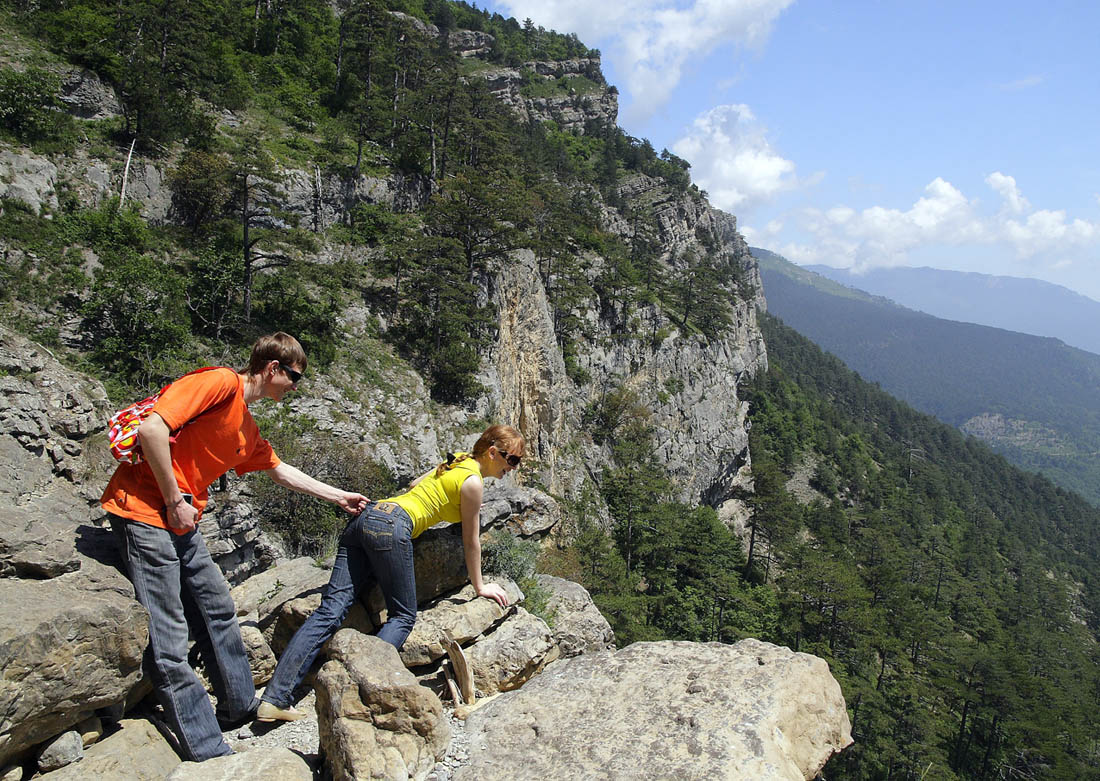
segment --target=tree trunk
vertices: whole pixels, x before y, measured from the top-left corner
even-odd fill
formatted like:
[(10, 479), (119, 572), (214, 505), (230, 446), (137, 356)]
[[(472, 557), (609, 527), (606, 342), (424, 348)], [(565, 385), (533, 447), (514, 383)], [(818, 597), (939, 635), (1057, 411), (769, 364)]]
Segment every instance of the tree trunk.
[(244, 284), (244, 319), (247, 324), (250, 320), (252, 301), (252, 257), (249, 233), (250, 221), (248, 175), (244, 178), (242, 217), (243, 244)]

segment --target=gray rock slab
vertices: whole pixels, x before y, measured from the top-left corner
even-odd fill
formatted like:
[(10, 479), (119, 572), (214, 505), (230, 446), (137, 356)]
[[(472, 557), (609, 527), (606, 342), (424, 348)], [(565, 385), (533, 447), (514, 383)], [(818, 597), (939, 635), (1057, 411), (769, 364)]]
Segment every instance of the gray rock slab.
[[(505, 617), (507, 611), (494, 600), (478, 597), (472, 585), (467, 585), (455, 594), (438, 600), (418, 614), (416, 622), (400, 653), (402, 660), (406, 666), (413, 667), (431, 663), (446, 655), (444, 633), (449, 632), (452, 638), (460, 644), (465, 644), (482, 634)], [(509, 579), (503, 578), (492, 579), (505, 590), (511, 603), (522, 601), (524, 597), (518, 586)]]
[(239, 616), (255, 613), (260, 626), (264, 628), (285, 602), (298, 598), (308, 593), (319, 593), (329, 579), (330, 570), (318, 566), (313, 558), (301, 557), (280, 562), (275, 566), (249, 578), (230, 591)]
[(145, 720), (129, 719), (120, 723), (120, 729), (85, 750), (84, 757), (80, 762), (39, 777), (47, 781), (163, 781), (182, 761), (154, 725)]
[(542, 536), (549, 532), (561, 519), (561, 510), (556, 500), (539, 490), (518, 485), (510, 480), (490, 482), (485, 491), (485, 496), (481, 510), (480, 524), (482, 528), (503, 528), (515, 535), (523, 537)]
[(586, 652), (613, 649), (615, 641), (613, 630), (593, 602), (590, 595), (584, 587), (571, 581), (539, 573), (535, 578), (538, 585), (550, 593), (547, 609), (551, 616), (551, 631), (563, 657), (571, 657)]
[(510, 610), (508, 617), (489, 634), (471, 646), (466, 652), (473, 674), (476, 689), (485, 695), (517, 689), (543, 670), (545, 666), (559, 657), (560, 653), (548, 627), (544, 621), (520, 607)]
[(287, 748), (281, 747), (268, 747), (223, 757), (219, 757), (200, 762), (183, 762), (167, 777), (167, 781), (313, 781), (313, 771), (302, 757)]
[(523, 778), (565, 778), (640, 779), (726, 779), (730, 780), (812, 779), (831, 755), (851, 743), (850, 726), (840, 688), (822, 659), (751, 639), (731, 645), (678, 642), (637, 643), (619, 651), (588, 654), (555, 663), (521, 689), (504, 694), (470, 715), (465, 726), (470, 739), (470, 763), (456, 772), (453, 781), (502, 781)]
[(441, 595), (462, 587), (467, 581), (468, 577), (466, 572), (460, 523), (447, 526), (438, 526), (427, 530), (414, 541), (414, 567), (416, 575), (417, 604), (424, 604)]

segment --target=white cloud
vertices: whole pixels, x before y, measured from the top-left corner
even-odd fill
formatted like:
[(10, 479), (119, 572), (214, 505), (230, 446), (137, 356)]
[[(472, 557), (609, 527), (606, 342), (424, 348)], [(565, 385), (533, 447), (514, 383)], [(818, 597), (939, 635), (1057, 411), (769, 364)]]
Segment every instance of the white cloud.
[(758, 121), (748, 106), (735, 104), (716, 107), (698, 116), (691, 125), (687, 135), (672, 145), (673, 152), (691, 163), (693, 181), (708, 192), (712, 203), (723, 210), (744, 210), (772, 198), (780, 192), (793, 188), (797, 183), (794, 163), (773, 151), (766, 137), (766, 130)]
[(859, 270), (905, 263), (909, 252), (929, 247), (1006, 247), (1012, 250), (1018, 260), (1050, 269), (1083, 263), (1100, 248), (1100, 223), (1069, 217), (1064, 210), (1035, 210), (1018, 188), (1013, 177), (995, 171), (986, 178), (987, 184), (1002, 196), (1004, 208), (995, 213), (983, 212), (977, 199), (970, 199), (951, 183), (938, 177), (927, 185), (923, 195), (909, 208), (905, 210), (874, 206), (859, 211), (843, 205), (824, 210), (810, 208), (799, 214), (799, 227), (814, 240), (785, 246), (780, 251), (792, 260), (807, 263), (825, 260)]
[(562, 32), (574, 32), (590, 46), (598, 45), (606, 47), (625, 83), (617, 85), (633, 100), (629, 108), (639, 119), (650, 114), (665, 103), (682, 78), (684, 67), (691, 61), (701, 59), (723, 44), (757, 46), (766, 40), (777, 17), (794, 0), (690, 0), (686, 4), (675, 0), (624, 0), (600, 3), (589, 0), (503, 0), (498, 4), (518, 19), (532, 18), (539, 25)]
[(1007, 208), (1014, 214), (1020, 214), (1030, 209), (1030, 203), (1021, 194), (1013, 177), (1005, 175), (999, 172), (994, 172), (987, 177), (986, 181), (994, 190), (1000, 194)]

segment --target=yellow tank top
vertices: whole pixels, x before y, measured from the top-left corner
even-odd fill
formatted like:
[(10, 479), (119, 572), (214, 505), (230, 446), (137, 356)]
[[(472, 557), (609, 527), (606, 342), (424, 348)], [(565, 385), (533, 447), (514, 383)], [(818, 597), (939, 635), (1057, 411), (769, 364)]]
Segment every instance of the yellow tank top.
[[(433, 473), (423, 479), (414, 487), (404, 494), (385, 500), (396, 503), (409, 515), (413, 522), (412, 538), (416, 538), (426, 529), (439, 522), (456, 523), (461, 521), (461, 504), (460, 489), (465, 480), (472, 475), (481, 476), (480, 465), (473, 457), (469, 457), (455, 464), (438, 477)], [(457, 452), (456, 457), (463, 455)]]

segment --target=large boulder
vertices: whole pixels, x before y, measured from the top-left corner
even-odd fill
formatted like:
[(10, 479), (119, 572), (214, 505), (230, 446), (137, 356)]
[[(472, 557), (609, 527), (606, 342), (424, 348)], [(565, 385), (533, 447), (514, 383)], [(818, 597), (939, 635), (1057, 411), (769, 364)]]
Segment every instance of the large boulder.
[(166, 781), (312, 781), (314, 774), (304, 759), (287, 747), (275, 746), (211, 759), (201, 762), (183, 762), (167, 777)]
[(447, 526), (439, 526), (428, 529), (414, 541), (414, 568), (416, 575), (417, 604), (424, 604), (441, 595), (462, 587), (468, 580), (465, 564), (460, 523)]
[[(457, 593), (439, 600), (418, 614), (416, 622), (400, 653), (402, 660), (406, 666), (413, 667), (431, 663), (446, 655), (445, 634), (449, 633), (459, 645), (468, 643), (487, 631), (507, 614), (495, 600), (478, 597), (472, 585), (467, 585)], [(517, 585), (509, 579), (494, 578), (495, 582), (505, 590), (511, 603), (522, 601), (524, 597)]]
[(125, 779), (129, 781), (163, 781), (181, 762), (179, 757), (153, 724), (145, 720), (122, 720), (119, 730), (84, 750), (84, 759), (79, 762), (40, 777), (45, 781), (86, 781), (90, 779)]
[(532, 488), (521, 486), (510, 480), (491, 482), (486, 490), (480, 516), (481, 528), (503, 528), (517, 536), (523, 537), (544, 536), (561, 520), (561, 510), (556, 500), (544, 492)]
[(131, 584), (113, 569), (88, 560), (80, 571), (45, 581), (0, 577), (0, 604), (4, 613), (0, 626), (0, 696), (0, 764), (12, 756), (82, 720), (90, 711), (121, 701), (141, 677), (141, 660), (148, 639), (147, 612), (134, 600)]
[(577, 583), (545, 574), (535, 575), (536, 583), (550, 594), (546, 609), (551, 616), (552, 633), (563, 657), (570, 657), (591, 651), (607, 650), (614, 647), (614, 633), (606, 619), (595, 606), (588, 591)]
[(0, 198), (4, 198), (21, 201), (37, 214), (46, 211), (57, 210), (59, 203), (56, 190), (58, 181), (58, 171), (56, 166), (48, 159), (24, 150), (0, 149)]
[(284, 603), (310, 593), (319, 593), (329, 579), (330, 571), (318, 566), (314, 559), (309, 557), (301, 557), (280, 562), (275, 566), (251, 577), (230, 591), (239, 616), (256, 613), (260, 627), (265, 629)]
[(484, 694), (489, 695), (518, 688), (526, 683), (533, 676), (541, 672), (545, 666), (559, 657), (560, 653), (546, 622), (517, 606), (500, 625), (484, 638), (475, 643), (466, 653), (473, 672), (475, 687)]
[(840, 688), (822, 659), (751, 639), (732, 645), (679, 642), (637, 643), (619, 651), (587, 654), (556, 663), (521, 689), (503, 695), (471, 714), (467, 721), (471, 761), (454, 775), (455, 781), (510, 781), (517, 778), (579, 778), (591, 776), (596, 768), (603, 779), (694, 778), (744, 780), (813, 778), (832, 754), (851, 744), (850, 725)]
[[(322, 600), (321, 593), (313, 593), (284, 603), (281, 607), (279, 614), (270, 628), (269, 636), (270, 647), (280, 655), (285, 650), (293, 636), (311, 614), (318, 609)], [(381, 617), (376, 611), (368, 610), (361, 601), (356, 601), (352, 605), (341, 627), (355, 630), (365, 634), (373, 634), (384, 620), (384, 613)]]
[(317, 708), (321, 748), (333, 780), (342, 781), (359, 778), (422, 779), (445, 754), (450, 740), (450, 728), (439, 699), (432, 691), (419, 685), (413, 675), (405, 668), (393, 646), (379, 639), (350, 630), (340, 630), (329, 643), (330, 660), (322, 667), (316, 678)]

